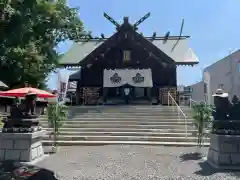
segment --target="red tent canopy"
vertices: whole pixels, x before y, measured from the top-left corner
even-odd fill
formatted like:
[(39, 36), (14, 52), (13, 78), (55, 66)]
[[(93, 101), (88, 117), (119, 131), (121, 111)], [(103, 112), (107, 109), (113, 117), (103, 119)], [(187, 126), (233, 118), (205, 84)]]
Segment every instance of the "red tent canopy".
[(36, 94), (38, 96), (36, 97), (43, 98), (53, 98), (57, 96), (46, 91), (30, 87), (26, 87), (24, 88), (15, 89), (6, 91), (0, 91), (0, 96), (4, 96), (19, 97), (23, 97), (27, 94), (30, 93)]

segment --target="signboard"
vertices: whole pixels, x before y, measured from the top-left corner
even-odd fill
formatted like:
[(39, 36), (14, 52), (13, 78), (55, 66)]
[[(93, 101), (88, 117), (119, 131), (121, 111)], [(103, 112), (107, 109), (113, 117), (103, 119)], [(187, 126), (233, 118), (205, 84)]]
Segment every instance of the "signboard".
[(60, 105), (61, 104), (65, 103), (65, 101), (67, 90), (68, 85), (69, 75), (68, 73), (63, 74), (63, 73), (59, 71), (58, 74), (58, 88), (57, 101)]

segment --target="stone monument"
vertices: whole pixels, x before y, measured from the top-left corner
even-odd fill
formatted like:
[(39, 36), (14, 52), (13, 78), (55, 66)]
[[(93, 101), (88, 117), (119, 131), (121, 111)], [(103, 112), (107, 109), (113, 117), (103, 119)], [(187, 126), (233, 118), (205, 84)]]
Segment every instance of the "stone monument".
[(35, 113), (36, 99), (37, 97), (35, 93), (31, 92), (29, 92), (25, 97), (25, 116), (29, 116), (34, 118)]
[(42, 129), (39, 125), (39, 121), (36, 114), (34, 112), (34, 99), (32, 96), (33, 95), (31, 92), (25, 97), (25, 107), (21, 108), (20, 103), (14, 103), (11, 108), (10, 116), (7, 117), (7, 119), (3, 120), (4, 124), (2, 131), (0, 134), (0, 161), (12, 160), (16, 161), (25, 162), (30, 162), (39, 158), (43, 157), (42, 137), (44, 136), (46, 132), (42, 130)]
[(240, 169), (240, 121), (236, 119), (235, 120), (231, 119), (234, 117), (232, 113), (232, 109), (235, 108), (235, 104), (230, 103), (228, 99), (228, 94), (219, 88), (214, 95), (214, 103), (216, 108), (214, 114), (214, 118), (211, 135), (210, 145), (207, 160), (209, 164), (215, 168), (222, 169), (226, 169), (233, 170)]
[(40, 131), (36, 131), (31, 133), (0, 133), (0, 161), (5, 161), (10, 160), (24, 162), (31, 162), (35, 160), (41, 159), (44, 155), (44, 153), (42, 145), (42, 138), (45, 134), (45, 131), (41, 130)]

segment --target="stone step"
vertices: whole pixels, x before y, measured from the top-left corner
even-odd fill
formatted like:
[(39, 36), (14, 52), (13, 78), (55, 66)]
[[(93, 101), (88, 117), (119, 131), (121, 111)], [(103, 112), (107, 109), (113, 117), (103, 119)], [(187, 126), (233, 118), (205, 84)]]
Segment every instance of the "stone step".
[[(183, 107), (182, 109), (187, 117), (186, 122), (181, 112), (175, 107), (151, 106), (140, 105), (138, 106), (102, 106), (88, 107), (86, 106), (70, 108), (68, 119), (60, 130), (60, 135), (57, 142), (60, 145), (88, 145), (121, 144), (137, 144), (154, 145), (197, 146), (195, 135), (197, 131), (192, 126), (194, 120), (192, 117), (192, 109)], [(41, 125), (50, 133), (53, 129), (48, 127), (47, 115), (41, 119)], [(44, 145), (52, 145), (53, 142), (47, 134), (44, 138)], [(206, 142), (208, 142), (209, 138), (205, 138)], [(186, 133), (185, 125), (187, 125), (187, 131)]]
[[(178, 121), (165, 121), (167, 120), (161, 121), (162, 120), (156, 121), (141, 121), (137, 120), (125, 121), (105, 121), (107, 120), (103, 121), (84, 121), (78, 120), (80, 121), (73, 121), (69, 120), (64, 122), (64, 125), (94, 125), (98, 126), (99, 124), (103, 125), (124, 125), (122, 124), (127, 125), (191, 125), (194, 123), (187, 121), (188, 122), (184, 122), (184, 120)], [(48, 122), (46, 121), (41, 121), (40, 124), (45, 127), (48, 126)]]
[[(168, 118), (175, 117), (183, 117), (183, 115), (184, 114), (175, 112), (173, 113), (152, 112), (145, 112), (147, 113), (141, 112), (133, 112), (125, 113), (119, 112), (109, 113), (103, 112), (101, 113), (69, 113), (68, 117), (102, 117), (136, 117), (141, 117), (139, 116), (148, 117), (164, 117)], [(186, 117), (187, 116), (192, 117), (193, 115), (189, 113), (184, 113)], [(39, 118), (47, 118), (47, 116), (42, 116)]]
[[(168, 113), (161, 113), (163, 112), (159, 113), (151, 112), (146, 113), (142, 112), (130, 113), (124, 113), (118, 112), (112, 113), (108, 113), (102, 112), (104, 113), (69, 113), (69, 115), (67, 116), (74, 117), (81, 117), (98, 116), (100, 117), (105, 116), (103, 117), (107, 116), (111, 116), (109, 117), (116, 116), (114, 117), (118, 116), (129, 117), (135, 116), (140, 117), (138, 116), (151, 117), (157, 117), (162, 116), (166, 117), (171, 116), (182, 116), (182, 113), (172, 113), (166, 114)], [(40, 116), (40, 118), (47, 118), (47, 115), (43, 115), (45, 116)], [(187, 115), (187, 113), (184, 114)], [(190, 115), (189, 113), (188, 115)]]
[[(123, 117), (119, 116), (117, 117), (73, 117), (75, 118), (68, 117), (66, 121), (144, 121), (148, 122), (151, 121), (155, 121), (160, 122), (158, 121), (172, 122), (177, 121), (177, 122), (181, 121), (185, 121), (185, 118), (181, 117), (173, 117), (169, 118), (161, 117), (132, 117)], [(196, 121), (194, 119), (190, 117), (186, 117), (186, 120), (190, 122)], [(41, 121), (40, 122), (44, 121), (48, 121), (48, 118), (42, 118), (37, 120)]]
[[(185, 137), (187, 136), (179, 137), (172, 137), (164, 136), (166, 137), (150, 136), (108, 136), (110, 135), (98, 136), (99, 135), (92, 136), (68, 135), (59, 135), (58, 140), (71, 141), (81, 141), (85, 140), (88, 141), (152, 141), (171, 142), (197, 142), (197, 138), (195, 137)], [(50, 137), (47, 135), (43, 137), (43, 140), (46, 140), (53, 139), (53, 136)], [(209, 142), (209, 138), (204, 138), (204, 142)]]
[[(150, 106), (146, 107), (134, 106), (103, 106), (99, 107), (101, 106), (96, 107), (98, 106), (86, 107), (88, 108), (81, 106), (83, 107), (79, 106), (79, 108), (68, 108), (68, 110), (85, 111), (96, 111), (96, 110), (100, 111), (100, 110), (104, 111), (119, 110), (119, 109), (122, 110), (130, 110), (128, 109), (135, 110), (166, 110), (166, 111), (174, 109), (179, 109), (179, 107), (175, 106), (166, 106), (162, 107), (156, 106)], [(194, 110), (190, 108), (180, 107), (180, 109), (185, 110)]]
[[(93, 113), (97, 113), (102, 112), (109, 113), (120, 112), (124, 113), (135, 112), (164, 112), (166, 113), (177, 112), (181, 110), (178, 108), (161, 109), (132, 109), (131, 108), (125, 109), (118, 108), (116, 109), (102, 109), (86, 110), (83, 109), (82, 111), (81, 109), (77, 110), (76, 109), (74, 110), (68, 110), (69, 112), (84, 113), (88, 113), (86, 112)], [(184, 112), (194, 112), (193, 110), (181, 109)]]
[[(185, 137), (187, 135), (188, 137), (193, 136), (194, 136), (193, 133), (189, 133), (181, 132), (180, 133), (174, 132), (116, 132), (118, 131), (113, 132), (109, 131), (109, 132), (91, 132), (81, 131), (83, 132), (75, 131), (63, 131), (59, 133), (60, 135), (69, 136), (91, 136), (95, 135), (100, 136), (108, 135), (115, 136), (153, 136), (166, 137), (164, 136), (173, 137)], [(48, 134), (52, 133), (49, 130)]]
[[(177, 114), (181, 114), (181, 112), (179, 111), (171, 111), (167, 112), (161, 111), (150, 111), (152, 110), (146, 111), (133, 111), (129, 110), (127, 113), (126, 111), (124, 112), (120, 111), (112, 112), (98, 111), (100, 112), (67, 112), (71, 115), (72, 114), (80, 115), (87, 114), (93, 115), (104, 114), (120, 114), (127, 115), (127, 114), (131, 115), (135, 114), (146, 115), (144, 114), (148, 115), (152, 115), (150, 114), (157, 115), (165, 114), (168, 115)], [(183, 113), (189, 113), (189, 114), (192, 112), (184, 112), (183, 110)]]
[[(75, 131), (84, 132), (82, 131), (87, 132), (173, 132), (180, 133), (184, 133), (187, 131), (183, 128), (179, 128), (179, 129), (174, 128), (166, 129), (168, 128), (161, 129), (153, 128), (155, 129), (147, 128), (149, 129), (140, 128), (142, 129), (136, 128), (125, 128), (107, 127), (93, 127), (89, 128), (79, 127), (77, 128), (60, 128), (59, 131), (62, 132), (70, 132), (68, 131), (77, 132)], [(193, 133), (198, 131), (197, 130), (188, 128), (187, 132), (189, 133)], [(43, 128), (48, 131), (53, 131), (53, 128)]]
[[(72, 117), (74, 118), (68, 117), (67, 120), (70, 121), (133, 121), (137, 120), (142, 121), (147, 121), (145, 122), (152, 121), (184, 121), (185, 118), (183, 117), (172, 117), (168, 118), (164, 117), (123, 117), (119, 116), (117, 117)], [(191, 121), (195, 121), (194, 119), (190, 117), (186, 117), (186, 120)], [(45, 118), (43, 119), (38, 119), (41, 121), (45, 121), (49, 119)]]
[[(103, 115), (102, 114), (96, 115), (92, 115), (88, 114), (90, 115), (82, 115), (72, 116), (68, 116), (69, 119), (77, 119), (84, 118), (88, 119), (99, 118), (97, 119), (106, 118), (117, 118), (122, 119), (126, 118), (135, 119), (133, 118), (138, 119), (138, 118), (145, 119), (176, 119), (183, 118), (184, 116), (180, 114), (178, 115), (167, 115), (169, 116), (161, 115), (130, 115), (113, 114)], [(187, 119), (192, 119), (192, 116), (189, 116), (185, 115)], [(43, 119), (45, 118), (41, 118), (39, 119)]]
[[(162, 142), (144, 141), (62, 141), (60, 140), (55, 142), (60, 146), (71, 146), (88, 145), (118, 145), (116, 144), (125, 145), (154, 145), (171, 146), (182, 146), (184, 147), (197, 146), (197, 143), (195, 142)], [(53, 141), (49, 140), (44, 140), (42, 145), (49, 146), (53, 145)], [(207, 147), (211, 144), (209, 143), (203, 143), (202, 145)]]
[[(119, 111), (117, 112), (86, 112), (82, 113), (78, 112), (69, 113), (70, 117), (72, 114), (72, 116), (76, 116), (91, 115), (89, 116), (96, 115), (120, 115), (129, 116), (127, 115), (131, 116), (136, 115), (143, 116), (141, 115), (146, 116), (161, 116), (165, 115), (166, 116), (170, 116), (175, 115), (175, 116), (179, 114), (180, 115), (182, 115), (182, 112), (176, 112), (178, 111), (172, 112), (165, 112), (159, 111), (161, 112), (157, 111), (159, 112), (152, 111), (144, 112), (143, 111), (137, 112), (134, 111), (130, 112), (123, 112)], [(189, 112), (185, 112), (183, 111), (184, 114), (192, 115), (194, 113)]]
[[(127, 118), (76, 118), (72, 119), (69, 119), (63, 122), (102, 122), (100, 123), (109, 122), (123, 122), (121, 123), (130, 122), (138, 122), (142, 123), (147, 122), (145, 123), (150, 122), (169, 122), (170, 124), (176, 122), (184, 122), (185, 124), (185, 121), (191, 123), (192, 123), (195, 121), (191, 118), (185, 120), (184, 118), (176, 118), (172, 119), (160, 118)], [(41, 120), (40, 122), (47, 122), (46, 118), (45, 120)]]
[[(126, 110), (130, 109), (135, 110), (150, 110), (148, 109), (155, 110), (167, 110), (176, 109), (180, 107), (174, 106), (153, 106), (149, 105), (147, 106), (90, 106), (92, 107), (88, 106), (83, 106), (73, 107), (69, 107), (69, 110), (83, 110), (87, 111), (88, 109), (88, 111), (103, 110), (107, 111), (114, 110), (119, 110), (117, 109)], [(193, 110), (190, 108), (181, 106), (180, 108), (183, 110)]]
[[(147, 129), (149, 128), (154, 129), (162, 129), (181, 128), (185, 128), (185, 123), (176, 125), (178, 124), (173, 125), (169, 124), (147, 124), (143, 125), (139, 124), (113, 124), (115, 123), (108, 124), (104, 124), (100, 123), (98, 124), (94, 123), (96, 124), (63, 124), (62, 128), (63, 127), (68, 128), (89, 128), (93, 127), (98, 128), (105, 128), (109, 127), (109, 128), (113, 127), (120, 128), (137, 128), (142, 129), (146, 128)], [(48, 125), (46, 124), (41, 125), (44, 127), (48, 127)]]
[[(66, 124), (89, 123), (138, 123), (136, 124), (143, 123), (147, 123), (149, 122), (151, 124), (156, 122), (157, 123), (162, 123), (167, 124), (167, 123), (171, 124), (176, 123), (185, 123), (185, 120), (183, 119), (149, 119), (148, 120), (144, 119), (125, 119), (127, 120), (119, 119), (121, 120), (117, 119), (110, 120), (108, 119), (86, 119), (69, 119), (65, 121), (62, 122)], [(194, 120), (190, 119), (186, 119), (186, 122), (189, 124), (193, 124), (194, 122)], [(44, 124), (48, 123), (48, 120), (45, 119), (40, 121), (41, 124)]]
[[(130, 109), (128, 108), (133, 109), (170, 109), (174, 107), (177, 107), (175, 106), (170, 106), (154, 105), (144, 105), (146, 106), (142, 105), (138, 106), (139, 105), (116, 105), (118, 106), (112, 105), (102, 105), (100, 106), (69, 106), (69, 109), (75, 110), (76, 109), (83, 109), (92, 110), (99, 109), (97, 110), (102, 109), (108, 110), (115, 109)], [(178, 106), (182, 109), (191, 109), (190, 107), (186, 106)]]
[[(181, 117), (177, 118), (163, 118), (165, 117), (159, 118), (153, 118), (137, 117), (126, 118), (124, 117), (78, 117), (76, 118), (68, 118), (67, 122), (68, 121), (137, 121), (135, 120), (143, 121), (147, 121), (145, 122), (152, 121), (158, 121), (156, 122), (163, 121), (168, 121), (166, 122), (175, 121), (185, 121), (184, 118)], [(194, 121), (193, 118), (186, 118), (186, 120), (192, 122)], [(45, 119), (38, 119), (42, 122), (43, 121), (47, 121), (47, 118), (43, 118)]]
[[(101, 115), (103, 114), (95, 115), (89, 115), (85, 114), (87, 115), (79, 115), (69, 116), (66, 118), (71, 119), (148, 119), (171, 119), (184, 119), (184, 116), (179, 114), (180, 115), (173, 115), (165, 116), (164, 114), (162, 115), (153, 115), (155, 114), (149, 115), (144, 115), (146, 114), (140, 115), (134, 115), (136, 114), (129, 115), (113, 114), (109, 114)], [(186, 119), (193, 119), (193, 116), (189, 116), (185, 115), (186, 117)], [(47, 119), (47, 117), (46, 117), (44, 118), (38, 118), (42, 120)]]
[[(154, 114), (159, 115), (164, 114), (166, 115), (179, 114), (177, 113), (181, 114), (181, 112), (179, 111), (152, 111), (153, 110), (145, 111), (134, 111), (128, 110), (130, 111), (123, 111), (119, 110), (117, 111), (110, 111), (106, 112), (106, 111), (88, 112), (79, 112), (73, 111), (75, 112), (69, 112), (70, 116), (72, 114), (80, 115), (87, 114), (93, 115), (98, 114), (130, 114), (149, 115)], [(183, 111), (183, 113), (189, 113), (184, 111)]]

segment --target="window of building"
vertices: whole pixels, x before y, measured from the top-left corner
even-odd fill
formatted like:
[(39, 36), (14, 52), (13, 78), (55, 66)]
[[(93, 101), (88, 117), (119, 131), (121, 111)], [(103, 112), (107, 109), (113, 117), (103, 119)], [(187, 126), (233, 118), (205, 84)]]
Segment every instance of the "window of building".
[(207, 85), (208, 84), (204, 83), (204, 91), (205, 95), (207, 92)]
[(186, 86), (188, 87), (184, 87), (184, 91), (185, 93), (189, 93), (193, 91), (192, 87), (190, 86)]
[(131, 51), (127, 50), (124, 50), (123, 53), (123, 61), (130, 61), (131, 59)]
[(208, 96), (206, 94), (204, 97), (205, 102), (208, 102)]

